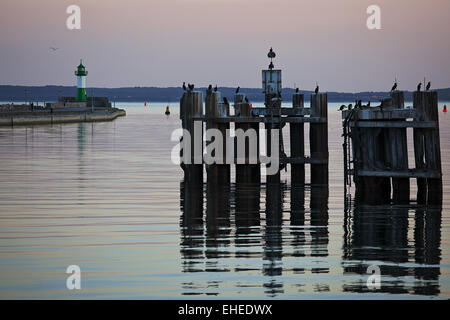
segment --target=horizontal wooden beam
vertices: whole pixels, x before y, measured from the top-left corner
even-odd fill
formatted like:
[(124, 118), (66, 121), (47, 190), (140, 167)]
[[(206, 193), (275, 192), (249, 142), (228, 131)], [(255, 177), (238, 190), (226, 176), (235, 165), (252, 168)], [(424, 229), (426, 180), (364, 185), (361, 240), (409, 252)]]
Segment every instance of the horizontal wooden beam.
[(259, 115), (263, 115), (263, 116), (272, 114), (276, 115), (297, 116), (301, 116), (310, 115), (310, 108), (282, 108), (278, 109), (262, 108), (252, 108), (251, 111), (252, 115), (258, 116)]
[(321, 159), (306, 157), (282, 157), (284, 158), (280, 158), (280, 163), (300, 164), (326, 164), (328, 163), (328, 159)]
[(269, 116), (263, 117), (253, 116), (255, 117), (238, 117), (234, 116), (222, 117), (214, 117), (210, 118), (205, 116), (193, 116), (192, 119), (195, 120), (207, 121), (209, 120), (218, 123), (229, 123), (233, 122), (238, 123), (256, 123), (260, 122), (265, 123), (304, 123), (308, 122), (315, 123), (326, 123), (328, 119), (320, 117), (282, 117), (274, 116), (273, 118)]
[(416, 128), (433, 128), (437, 127), (437, 123), (434, 121), (420, 121), (422, 122), (414, 121), (376, 121), (365, 120), (361, 121), (354, 122), (354, 121), (349, 122), (350, 127), (373, 128), (405, 128), (409, 127)]
[[(382, 177), (405, 178), (432, 178), (439, 179), (443, 176), (441, 173), (434, 171), (427, 171), (414, 169), (410, 169), (407, 171), (383, 171), (357, 170), (356, 173), (357, 176), (365, 176)], [(350, 170), (350, 174), (354, 174), (354, 170)]]
[[(406, 108), (389, 108), (368, 107), (354, 111), (356, 116), (358, 120), (386, 120), (401, 119), (416, 118), (416, 112), (414, 109)], [(342, 119), (346, 119), (350, 111), (345, 109), (342, 113)]]

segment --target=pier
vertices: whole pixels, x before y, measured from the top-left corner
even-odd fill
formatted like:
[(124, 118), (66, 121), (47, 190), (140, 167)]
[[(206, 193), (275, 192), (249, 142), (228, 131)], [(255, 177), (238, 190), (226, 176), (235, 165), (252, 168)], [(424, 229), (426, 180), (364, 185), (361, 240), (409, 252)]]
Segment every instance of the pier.
[[(357, 201), (367, 204), (406, 204), (410, 202), (410, 179), (414, 178), (417, 182), (417, 204), (441, 205), (442, 201), (442, 179), (438, 111), (438, 96), (436, 91), (415, 91), (413, 97), (413, 107), (405, 108), (403, 91), (392, 91), (390, 98), (383, 100), (380, 107), (362, 107), (342, 111), (344, 141), (343, 145), (344, 157), (344, 172), (346, 193), (353, 180), (355, 184), (355, 197)], [(407, 127), (413, 129), (414, 165), (411, 169), (408, 159)]]
[[(311, 95), (310, 108), (304, 107), (304, 94), (294, 93), (292, 107), (282, 107), (281, 88), (281, 70), (275, 70), (272, 61), (275, 54), (272, 50), (268, 53), (271, 61), (268, 69), (262, 71), (262, 88), (265, 95), (265, 106), (261, 108), (253, 107), (248, 98), (236, 89), (233, 106), (225, 99), (221, 99), (221, 93), (211, 88), (207, 90), (205, 99), (203, 99), (203, 92), (186, 89), (180, 101), (180, 118), (182, 122), (183, 134), (180, 145), (181, 166), (184, 171), (184, 181), (188, 184), (202, 184), (205, 165), (208, 183), (219, 185), (232, 182), (231, 165), (235, 165), (235, 183), (261, 183), (261, 165), (266, 164), (266, 184), (280, 184), (280, 171), (289, 164), (292, 184), (305, 184), (305, 165), (311, 165), (311, 185), (328, 186), (328, 131), (327, 94), (317, 92)], [(283, 131), (289, 129), (291, 155), (286, 155), (284, 150)], [(310, 157), (305, 156), (305, 123), (309, 123)], [(262, 156), (260, 148), (260, 132), (263, 127), (266, 131), (266, 155)], [(204, 146), (203, 137), (204, 128), (206, 131), (206, 142)], [(235, 135), (231, 134), (230, 128), (234, 128)], [(205, 110), (203, 110), (203, 101), (205, 101)], [(202, 153), (206, 148), (206, 156)]]

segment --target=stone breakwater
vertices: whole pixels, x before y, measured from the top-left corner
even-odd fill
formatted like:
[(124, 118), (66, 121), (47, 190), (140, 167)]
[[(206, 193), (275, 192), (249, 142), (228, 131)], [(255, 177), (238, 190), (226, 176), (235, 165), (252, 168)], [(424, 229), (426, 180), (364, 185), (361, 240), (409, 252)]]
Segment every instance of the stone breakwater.
[(125, 110), (116, 108), (102, 108), (92, 112), (90, 111), (79, 109), (66, 110), (62, 111), (50, 110), (37, 110), (32, 112), (28, 111), (11, 110), (7, 112), (0, 112), (0, 126), (32, 125), (37, 125), (63, 123), (91, 122), (106, 121), (111, 121), (121, 116), (125, 116), (126, 114)]

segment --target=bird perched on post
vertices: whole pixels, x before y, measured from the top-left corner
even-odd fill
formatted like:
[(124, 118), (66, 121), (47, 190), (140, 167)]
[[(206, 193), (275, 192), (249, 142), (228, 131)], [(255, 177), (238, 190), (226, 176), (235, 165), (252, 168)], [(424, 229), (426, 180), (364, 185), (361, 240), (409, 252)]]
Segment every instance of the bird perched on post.
[(346, 107), (346, 105), (341, 105), (339, 109), (339, 111), (341, 111), (345, 109)]
[(187, 88), (186, 89), (186, 85), (184, 81), (182, 87), (185, 92)]
[(194, 90), (194, 84), (188, 84), (189, 90), (192, 91)]
[(319, 85), (317, 85), (315, 89), (315, 94), (318, 94), (319, 90)]
[(396, 90), (397, 88), (397, 83), (396, 81), (391, 89), (391, 92)]
[(229, 104), (227, 98), (225, 97), (223, 97), (223, 103), (225, 104)]
[(422, 83), (420, 82), (417, 86), (417, 91), (420, 92), (421, 91), (421, 87)]
[(249, 100), (246, 96), (244, 99), (247, 104), (249, 103)]
[(428, 91), (429, 90), (431, 86), (431, 82), (428, 82), (426, 87), (426, 91)]
[(212, 92), (212, 86), (210, 83), (207, 89), (208, 92)]
[(297, 87), (295, 90), (296, 94), (297, 93), (299, 92), (299, 88)]
[(367, 107), (370, 107), (371, 102), (369, 101), (368, 100)]
[(353, 106), (354, 105), (350, 104), (348, 106), (348, 110), (352, 110)]
[(214, 92), (217, 92), (217, 85), (215, 85), (214, 90)]
[(238, 94), (240, 89), (239, 85), (236, 89), (235, 93)]

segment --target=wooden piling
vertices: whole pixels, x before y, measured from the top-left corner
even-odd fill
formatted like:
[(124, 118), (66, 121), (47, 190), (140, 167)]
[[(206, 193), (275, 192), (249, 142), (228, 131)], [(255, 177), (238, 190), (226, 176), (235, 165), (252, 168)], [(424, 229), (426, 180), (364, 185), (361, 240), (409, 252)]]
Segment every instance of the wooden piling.
[(310, 150), (311, 158), (320, 160), (324, 162), (320, 164), (311, 164), (311, 185), (328, 185), (328, 160), (329, 156), (328, 151), (328, 137), (327, 116), (328, 112), (327, 99), (327, 94), (311, 94), (311, 117), (321, 117), (327, 120), (324, 122), (310, 124)]
[[(388, 139), (386, 146), (389, 149), (387, 153), (388, 157), (387, 161), (389, 166), (395, 171), (408, 171), (408, 160), (407, 137), (406, 128), (386, 128), (386, 136)], [(392, 200), (394, 204), (404, 204), (409, 202), (410, 185), (409, 178), (392, 178)], [(398, 109), (404, 109), (404, 96), (403, 91), (393, 91), (391, 95), (393, 106)]]
[(438, 105), (437, 92), (414, 92), (414, 108), (416, 111), (416, 117), (415, 121), (431, 121), (435, 122), (435, 126), (431, 128), (414, 128), (414, 144), (416, 168), (434, 172), (440, 175), (440, 178), (417, 178), (418, 191), (417, 198), (418, 203), (426, 203), (439, 206), (442, 202), (442, 175), (439, 130)]
[[(305, 154), (304, 145), (304, 123), (290, 123), (290, 143), (291, 157), (304, 158)], [(305, 166), (302, 162), (302, 164), (291, 164), (291, 184), (305, 184)], [(293, 108), (296, 109), (304, 109), (304, 95), (302, 94), (295, 93), (292, 98)]]
[[(256, 141), (252, 141), (257, 145), (252, 145), (246, 135), (245, 142), (245, 164), (236, 164), (236, 183), (260, 183), (261, 176), (260, 175), (259, 152), (259, 123), (235, 123), (235, 130), (241, 129), (245, 132), (250, 129), (256, 134)], [(244, 101), (245, 97), (242, 93), (235, 95), (235, 113), (236, 117), (246, 118), (251, 116), (250, 104)], [(256, 159), (257, 163), (250, 164), (250, 150), (256, 150), (256, 154), (252, 154)], [(237, 146), (239, 142), (236, 136), (235, 141), (235, 156), (238, 156), (237, 150), (238, 150)], [(249, 137), (251, 134), (249, 131)]]
[[(213, 120), (219, 117), (225, 117), (229, 116), (229, 103), (220, 103), (220, 93), (218, 92), (207, 91), (205, 102), (205, 114), (207, 118), (206, 125), (206, 129), (216, 129), (220, 131), (223, 138), (222, 143), (222, 158), (221, 163), (216, 163), (208, 165), (206, 167), (208, 183), (221, 185), (230, 183), (230, 165), (226, 163), (226, 147), (227, 131), (229, 128), (229, 123), (219, 123)], [(207, 141), (206, 143), (207, 147), (213, 141)]]
[[(188, 184), (203, 184), (203, 125), (202, 121), (193, 119), (195, 117), (201, 117), (203, 114), (203, 97), (201, 92), (193, 91), (186, 91), (183, 95), (180, 101), (180, 117), (182, 121), (182, 127), (188, 132), (184, 132), (182, 140), (181, 165), (184, 171), (184, 181)], [(184, 157), (184, 150), (190, 150), (190, 157)], [(196, 120), (197, 122), (197, 127), (201, 130), (195, 134), (194, 129)], [(190, 139), (185, 135), (190, 134)], [(186, 144), (190, 141), (190, 145)]]
[[(266, 140), (266, 153), (268, 157), (272, 156), (272, 147), (271, 138), (272, 134), (275, 134), (275, 131), (278, 131), (279, 139), (279, 144), (278, 148), (279, 156), (282, 157), (281, 152), (282, 134), (281, 127), (278, 121), (280, 117), (281, 100), (282, 99), (273, 94), (266, 94), (265, 97), (266, 104), (266, 108), (270, 111), (268, 115), (267, 114), (265, 118)], [(277, 184), (280, 183), (280, 171), (278, 165), (277, 173), (270, 175), (266, 174), (266, 183), (270, 184), (275, 183)], [(271, 162), (270, 167), (274, 166)]]

